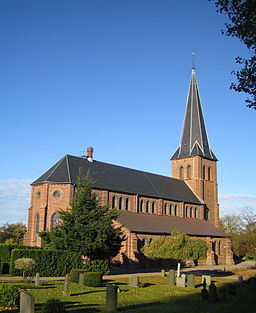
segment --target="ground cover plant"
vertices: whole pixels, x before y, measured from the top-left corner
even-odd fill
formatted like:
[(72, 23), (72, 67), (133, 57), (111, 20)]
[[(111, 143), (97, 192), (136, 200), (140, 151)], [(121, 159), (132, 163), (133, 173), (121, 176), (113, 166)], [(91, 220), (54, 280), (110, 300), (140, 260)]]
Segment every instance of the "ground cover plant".
[[(249, 291), (247, 284), (242, 288), (237, 291), (237, 295), (228, 296), (226, 300), (212, 303), (201, 300), (201, 287), (194, 289), (170, 287), (166, 277), (141, 277), (140, 280), (145, 288), (135, 288), (128, 286), (128, 279), (120, 279), (117, 281), (110, 281), (118, 286), (121, 291), (118, 294), (118, 311), (128, 313), (151, 313), (155, 312), (162, 313), (182, 313), (186, 312), (195, 313), (234, 313), (247, 312), (251, 313), (255, 312), (254, 302), (255, 292)], [(15, 283), (11, 283), (19, 288), (26, 289), (35, 297), (36, 308), (35, 312), (39, 313), (43, 304), (50, 299), (60, 299), (65, 305), (66, 311), (76, 313), (105, 312), (104, 308), (106, 299), (106, 287), (93, 287), (81, 286), (75, 283), (70, 283), (71, 296), (63, 296), (63, 281), (52, 282), (48, 281), (38, 288), (33, 284)], [(224, 280), (216, 279), (216, 286), (219, 288), (230, 281)], [(200, 284), (200, 278), (197, 278), (196, 283)], [(18, 312), (18, 310), (13, 310), (7, 312)]]

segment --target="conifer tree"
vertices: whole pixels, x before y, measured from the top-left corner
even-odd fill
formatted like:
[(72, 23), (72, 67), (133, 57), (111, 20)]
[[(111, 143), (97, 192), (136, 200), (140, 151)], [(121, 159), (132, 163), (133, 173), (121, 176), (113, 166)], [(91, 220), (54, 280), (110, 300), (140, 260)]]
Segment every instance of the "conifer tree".
[(120, 249), (122, 240), (124, 240), (121, 229), (113, 227), (112, 220), (116, 220), (119, 214), (117, 210), (109, 210), (107, 206), (100, 206), (95, 194), (91, 190), (92, 181), (90, 172), (85, 175), (80, 175), (75, 189), (74, 198), (71, 209), (66, 211), (60, 211), (60, 223), (50, 232), (48, 237), (52, 248), (68, 250), (81, 253), (81, 255), (88, 256), (91, 260), (98, 259), (109, 259), (117, 255)]

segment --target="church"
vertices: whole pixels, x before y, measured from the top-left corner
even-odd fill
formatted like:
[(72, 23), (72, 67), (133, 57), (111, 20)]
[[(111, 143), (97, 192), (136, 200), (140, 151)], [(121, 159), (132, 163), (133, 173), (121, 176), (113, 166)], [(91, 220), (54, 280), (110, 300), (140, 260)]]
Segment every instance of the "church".
[(174, 229), (179, 229), (190, 236), (205, 240), (209, 246), (207, 257), (202, 263), (209, 264), (233, 264), (230, 238), (219, 227), (219, 213), (217, 175), (217, 159), (210, 148), (194, 67), (191, 76), (183, 125), (180, 143), (178, 148), (171, 158), (172, 172), (172, 177), (163, 176), (94, 160), (92, 147), (87, 147), (87, 157), (81, 157), (66, 155), (36, 180), (32, 184), (31, 205), (28, 211), (28, 230), (24, 238), (24, 244), (31, 246), (41, 246), (41, 241), (37, 232), (53, 229), (58, 224), (59, 210), (68, 210), (72, 201), (75, 187), (80, 167), (85, 172), (90, 169), (93, 175), (94, 182), (92, 188), (101, 205), (107, 205), (111, 208), (117, 208), (121, 214), (115, 222), (115, 226), (121, 226), (126, 237), (120, 252), (113, 260), (122, 264), (140, 264), (143, 259), (140, 248), (159, 236), (168, 235)]

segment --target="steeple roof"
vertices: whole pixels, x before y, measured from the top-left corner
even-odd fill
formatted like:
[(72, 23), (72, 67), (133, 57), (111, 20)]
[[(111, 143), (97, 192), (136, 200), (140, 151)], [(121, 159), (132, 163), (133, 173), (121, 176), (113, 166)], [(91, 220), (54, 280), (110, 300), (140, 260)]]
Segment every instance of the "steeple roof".
[(205, 124), (199, 93), (199, 91), (194, 67), (192, 71), (189, 89), (185, 114), (180, 144), (179, 148), (177, 150), (172, 157), (171, 160), (185, 158), (193, 156), (200, 156), (212, 160), (217, 161), (216, 157), (211, 150), (210, 147)]

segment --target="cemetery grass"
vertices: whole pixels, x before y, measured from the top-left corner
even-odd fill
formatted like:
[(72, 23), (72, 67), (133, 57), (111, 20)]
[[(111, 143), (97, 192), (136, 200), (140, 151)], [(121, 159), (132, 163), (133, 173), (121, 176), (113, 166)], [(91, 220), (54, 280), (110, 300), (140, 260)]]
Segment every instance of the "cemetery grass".
[[(205, 300), (201, 300), (201, 286), (193, 289), (173, 287), (169, 286), (166, 277), (141, 277), (140, 280), (144, 287), (142, 288), (135, 288), (128, 286), (128, 279), (120, 279), (117, 281), (108, 281), (116, 284), (122, 290), (118, 295), (118, 312), (131, 313), (182, 313), (186, 312), (195, 313), (238, 313), (243, 312), (255, 313), (255, 293), (248, 290), (247, 284), (244, 283), (243, 288), (239, 289), (236, 296), (227, 296), (227, 299), (212, 303)], [(71, 296), (64, 296), (63, 291), (64, 281), (49, 281), (38, 287), (30, 283), (11, 283), (22, 289), (24, 289), (34, 295), (36, 305), (35, 312), (40, 312), (40, 306), (49, 299), (54, 298), (60, 299), (65, 304), (67, 312), (80, 313), (107, 312), (104, 310), (106, 294), (106, 287), (88, 287), (70, 283)], [(228, 280), (216, 280), (216, 286), (220, 287), (228, 283)], [(0, 311), (3, 312), (18, 312), (17, 308), (16, 310)], [(199, 277), (196, 283), (200, 284)]]

